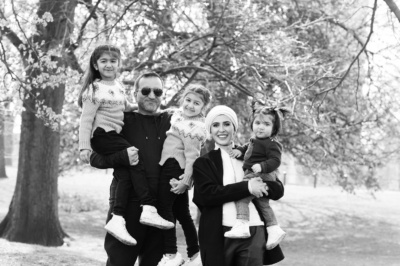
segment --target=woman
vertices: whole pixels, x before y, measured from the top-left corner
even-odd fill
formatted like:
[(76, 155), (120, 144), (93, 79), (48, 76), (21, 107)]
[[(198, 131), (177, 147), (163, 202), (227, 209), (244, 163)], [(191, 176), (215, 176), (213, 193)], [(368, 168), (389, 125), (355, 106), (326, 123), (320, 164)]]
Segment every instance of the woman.
[(237, 130), (238, 122), (235, 112), (227, 106), (215, 106), (208, 114), (206, 118), (206, 128), (215, 142), (216, 148), (195, 161), (193, 168), (194, 190), (193, 202), (199, 207), (201, 212), (199, 230), (199, 238), (201, 257), (204, 266), (224, 265), (229, 266), (258, 266), (275, 263), (285, 258), (279, 246), (271, 250), (267, 251), (265, 246), (267, 237), (264, 224), (252, 203), (250, 205), (250, 228), (251, 238), (237, 239), (224, 238), (224, 232), (230, 230), (235, 220), (236, 214), (235, 201), (245, 198), (251, 195), (258, 197), (266, 196), (270, 199), (276, 200), (282, 197), (284, 190), (280, 180), (263, 183), (259, 177), (243, 182), (235, 182), (242, 179), (244, 175), (242, 167), (242, 162), (230, 157), (233, 137)]

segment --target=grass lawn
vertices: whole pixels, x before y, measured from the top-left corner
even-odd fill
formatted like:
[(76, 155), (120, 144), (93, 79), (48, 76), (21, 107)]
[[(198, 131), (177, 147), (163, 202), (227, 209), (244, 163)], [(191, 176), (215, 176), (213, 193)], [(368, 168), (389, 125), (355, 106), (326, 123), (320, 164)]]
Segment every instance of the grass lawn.
[[(287, 185), (284, 199), (277, 202), (272, 202), (272, 206), (281, 225), (288, 234), (282, 245), (286, 259), (277, 265), (288, 266), (328, 266), (332, 265), (367, 266), (400, 266), (400, 191), (380, 191), (373, 196), (365, 191), (358, 191), (353, 196), (335, 187), (322, 187), (315, 189), (311, 187)], [(71, 236), (62, 247), (47, 247), (11, 242), (0, 238), (0, 265), (11, 266), (48, 266), (65, 266), (69, 265), (80, 266), (96, 266), (105, 264), (106, 256), (103, 246), (105, 232), (103, 228), (107, 210), (109, 186), (111, 182), (111, 171), (89, 169), (82, 172), (71, 173), (59, 178), (59, 191), (60, 197), (59, 210), (60, 220), (64, 229)], [(8, 179), (0, 179), (0, 220), (6, 215), (16, 182), (16, 168), (7, 168)], [(183, 234), (178, 224), (179, 249), (182, 254), (186, 255)], [(192, 206), (193, 218), (196, 214), (196, 208)]]

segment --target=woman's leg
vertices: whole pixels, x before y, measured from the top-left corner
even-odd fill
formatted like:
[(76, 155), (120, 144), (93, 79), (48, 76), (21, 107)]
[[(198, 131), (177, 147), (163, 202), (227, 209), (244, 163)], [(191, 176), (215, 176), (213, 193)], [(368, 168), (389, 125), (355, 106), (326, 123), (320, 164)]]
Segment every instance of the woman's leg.
[[(236, 266), (248, 266), (263, 265), (263, 256), (265, 249), (265, 228), (262, 226), (250, 226), (250, 238), (242, 239), (235, 239), (225, 238), (224, 247), (225, 265)], [(228, 227), (224, 227), (224, 232), (231, 229)]]

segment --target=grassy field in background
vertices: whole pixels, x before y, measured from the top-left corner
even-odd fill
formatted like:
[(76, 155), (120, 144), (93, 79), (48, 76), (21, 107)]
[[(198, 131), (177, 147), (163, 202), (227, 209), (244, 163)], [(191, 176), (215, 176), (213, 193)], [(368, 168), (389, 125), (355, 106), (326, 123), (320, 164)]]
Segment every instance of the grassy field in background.
[[(329, 266), (333, 265), (366, 266), (400, 266), (400, 191), (379, 191), (373, 196), (366, 191), (356, 191), (356, 194), (349, 194), (336, 187), (320, 187), (315, 189), (311, 187), (287, 185), (284, 199), (271, 204), (282, 227), (287, 231), (288, 235), (282, 244), (286, 259), (277, 265), (286, 266)], [(90, 266), (105, 265), (106, 255), (102, 245), (105, 233), (103, 228), (107, 210), (109, 186), (111, 182), (111, 171), (98, 170), (69, 173), (59, 178), (59, 192), (60, 196), (59, 209), (60, 220), (64, 229), (70, 237), (64, 246), (55, 248), (10, 242), (0, 238), (0, 265), (15, 266), (23, 265), (36, 266), (65, 266), (69, 265), (80, 266)], [(0, 220), (6, 215), (16, 182), (16, 168), (7, 168), (8, 179), (0, 179)], [(182, 231), (178, 224), (179, 249), (182, 254), (186, 255)], [(196, 208), (192, 204), (191, 209), (194, 218), (196, 215)]]

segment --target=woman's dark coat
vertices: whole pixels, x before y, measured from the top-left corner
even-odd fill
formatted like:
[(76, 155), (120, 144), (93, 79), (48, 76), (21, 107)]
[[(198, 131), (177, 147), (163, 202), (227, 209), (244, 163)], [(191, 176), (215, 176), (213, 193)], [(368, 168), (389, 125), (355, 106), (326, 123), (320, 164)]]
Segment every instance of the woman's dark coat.
[[(223, 167), (221, 153), (220, 149), (217, 150), (213, 150), (199, 158), (195, 162), (193, 167), (194, 191), (193, 202), (197, 205), (201, 212), (199, 228), (199, 241), (203, 266), (224, 266), (224, 236), (222, 222), (222, 209), (224, 203), (240, 200), (251, 195), (248, 189), (248, 182), (241, 182), (223, 186)], [(279, 180), (275, 182), (266, 182), (269, 188), (269, 192), (268, 199), (277, 200), (283, 196), (284, 190), (282, 183)], [(279, 245), (277, 247), (264, 253), (264, 264), (272, 264), (281, 261), (284, 257)]]

